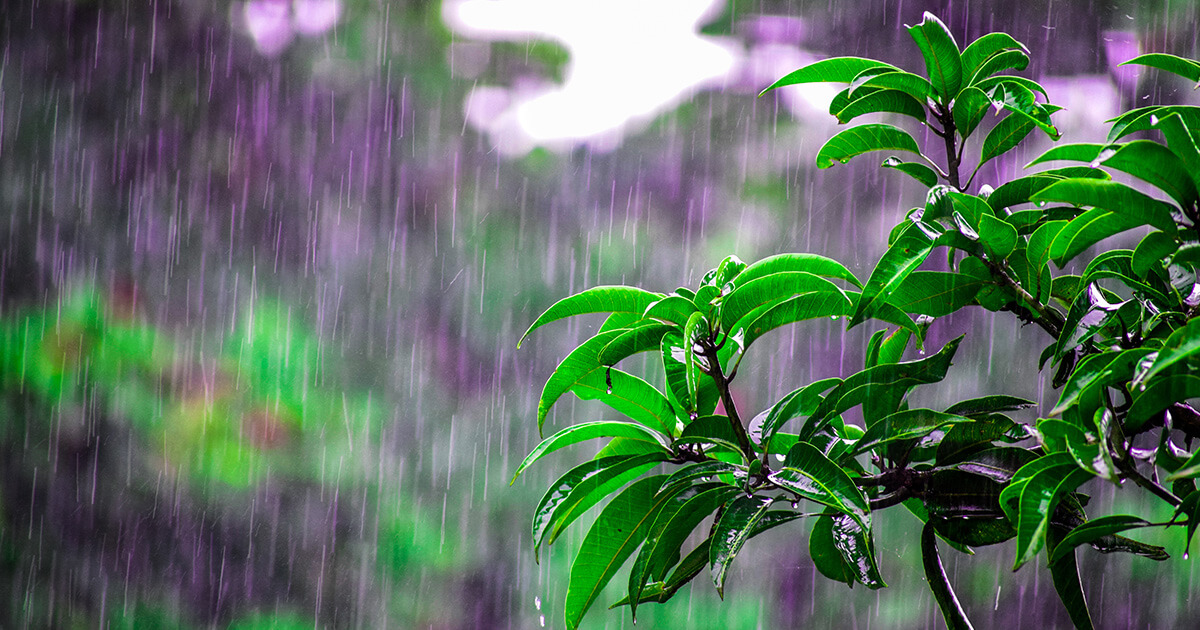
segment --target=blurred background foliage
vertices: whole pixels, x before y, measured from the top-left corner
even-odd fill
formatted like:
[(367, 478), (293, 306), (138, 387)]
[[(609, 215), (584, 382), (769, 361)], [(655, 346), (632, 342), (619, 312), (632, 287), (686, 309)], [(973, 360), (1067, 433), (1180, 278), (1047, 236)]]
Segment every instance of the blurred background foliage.
[[(46, 0), (10, 2), (0, 16), (0, 607), (0, 626), (18, 628), (364, 627), (525, 628), (561, 617), (544, 609), (562, 600), (569, 550), (557, 549), (533, 564), (527, 518), (556, 464), (533, 470), (510, 489), (511, 471), (535, 442), (536, 386), (591, 323), (571, 324), (514, 350), (521, 330), (553, 300), (591, 285), (619, 282), (667, 290), (690, 284), (729, 252), (748, 260), (788, 250), (835, 255), (861, 275), (879, 258), (883, 226), (922, 200), (920, 191), (863, 163), (817, 173), (812, 158), (828, 131), (825, 112), (798, 99), (755, 96), (770, 80), (818, 55), (865, 55), (921, 67), (901, 26), (933, 10), (964, 40), (1002, 29), (1026, 44), (1072, 141), (1099, 140), (1105, 113), (1135, 102), (1197, 101), (1191, 88), (1114, 68), (1140, 50), (1198, 56), (1195, 2), (789, 2), (765, 0), (718, 3), (700, 27), (741, 54), (732, 73), (607, 145), (500, 152), (489, 134), (470, 124), (466, 103), (476, 87), (554, 84), (571, 72), (569, 48), (549, 38), (486, 42), (452, 31), (443, 3), (399, 0), (198, 1)], [(644, 613), (648, 627), (933, 626), (938, 615), (920, 578), (915, 521), (889, 512), (879, 527), (882, 568), (891, 587), (877, 594), (819, 582), (799, 536), (784, 527), (760, 539), (736, 567), (725, 603), (704, 587)], [(1192, 564), (1082, 555), (1095, 617), (1108, 627), (1186, 627), (1198, 610)], [(867, 333), (817, 323), (780, 333), (748, 362), (737, 394), (757, 410), (798, 384), (856, 369)], [(1005, 392), (1051, 402), (1049, 388), (1027, 377), (1037, 334), (981, 313), (935, 323), (930, 344), (970, 331), (950, 389)], [(1020, 617), (1066, 623), (1041, 567), (1011, 575), (988, 548), (975, 557), (946, 558), (972, 616), (989, 627)], [(549, 429), (591, 418), (600, 406), (560, 404)], [(1045, 147), (1032, 146), (995, 166), (996, 180)], [(627, 625), (625, 615), (592, 615), (595, 627)], [(1100, 502), (1126, 501), (1119, 491), (1097, 487)], [(1178, 540), (1151, 540), (1180, 555)]]

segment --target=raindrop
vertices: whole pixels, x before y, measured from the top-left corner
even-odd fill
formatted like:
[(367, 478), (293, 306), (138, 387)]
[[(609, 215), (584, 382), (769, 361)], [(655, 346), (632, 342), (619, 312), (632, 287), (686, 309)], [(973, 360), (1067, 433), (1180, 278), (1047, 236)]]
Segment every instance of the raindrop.
[(537, 610), (541, 610), (541, 607), (542, 603), (540, 597), (541, 596), (535, 596), (535, 607)]

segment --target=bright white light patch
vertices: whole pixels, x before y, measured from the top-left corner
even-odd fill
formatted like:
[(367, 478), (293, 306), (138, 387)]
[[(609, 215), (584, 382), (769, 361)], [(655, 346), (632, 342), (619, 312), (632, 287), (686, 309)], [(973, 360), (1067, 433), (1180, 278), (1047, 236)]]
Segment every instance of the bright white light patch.
[[(484, 93), (468, 97), (468, 122), (489, 133), (501, 152), (520, 154), (536, 146), (566, 150), (582, 142), (601, 149), (614, 147), (626, 129), (646, 125), (657, 113), (674, 106), (703, 87), (720, 85), (733, 72), (741, 51), (733, 44), (697, 33), (700, 27), (717, 15), (725, 3), (718, 0), (460, 0), (446, 3), (443, 16), (452, 30), (469, 37), (492, 40), (551, 39), (564, 45), (570, 56), (563, 84), (510, 89), (507, 99), (500, 98), (495, 87), (481, 87)], [(494, 109), (497, 104), (506, 101), (504, 108)]]

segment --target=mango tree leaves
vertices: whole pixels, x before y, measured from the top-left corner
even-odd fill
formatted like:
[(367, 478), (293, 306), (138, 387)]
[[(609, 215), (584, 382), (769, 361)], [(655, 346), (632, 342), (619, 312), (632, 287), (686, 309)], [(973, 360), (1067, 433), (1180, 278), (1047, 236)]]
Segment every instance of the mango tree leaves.
[(973, 302), (976, 295), (985, 283), (975, 277), (963, 274), (933, 271), (914, 271), (902, 280), (887, 299), (893, 305), (906, 313), (917, 313), (937, 317), (944, 316), (957, 311)]
[(795, 294), (819, 291), (839, 293), (840, 289), (831, 281), (811, 273), (801, 271), (793, 272), (789, 271), (775, 273), (738, 284), (736, 288), (725, 297), (722, 303), (719, 316), (721, 329), (728, 331), (745, 316), (755, 309), (770, 304), (779, 302)]
[(861, 289), (862, 284), (842, 263), (821, 255), (809, 253), (785, 253), (767, 257), (749, 265), (731, 281), (734, 287), (739, 287), (753, 280), (781, 272), (804, 272), (823, 277), (843, 280)]
[(649, 292), (635, 287), (621, 286), (598, 286), (560, 300), (550, 307), (530, 325), (518, 343), (518, 349), (525, 338), (534, 330), (547, 323), (580, 314), (602, 312), (627, 312), (641, 315), (649, 305), (663, 297), (662, 295)]
[(912, 96), (899, 90), (889, 89), (881, 89), (865, 95), (850, 102), (835, 114), (839, 122), (844, 124), (857, 117), (866, 114), (885, 112), (897, 113), (909, 116), (923, 122), (926, 118), (925, 108), (922, 102), (918, 101)]
[(872, 316), (880, 309), (879, 303), (887, 303), (891, 294), (898, 289), (902, 282), (920, 266), (932, 249), (934, 241), (914, 224), (910, 224), (904, 231), (891, 245), (874, 268), (857, 303), (854, 314), (848, 324), (848, 328), (852, 328)]
[(870, 529), (869, 505), (865, 497), (843, 469), (810, 444), (799, 441), (789, 452), (785, 459), (783, 468), (769, 476), (770, 480), (777, 485), (803, 498), (819, 503), (849, 516), (865, 530)]
[(528, 467), (543, 456), (561, 448), (587, 440), (602, 437), (623, 437), (658, 444), (669, 454), (668, 446), (662, 436), (640, 425), (629, 423), (606, 421), (597, 421), (570, 426), (560, 430), (537, 445), (519, 466), (513, 477), (513, 482)]
[(846, 514), (826, 512), (818, 518), (810, 535), (809, 548), (811, 556), (818, 570), (826, 577), (852, 585), (853, 581), (857, 581), (872, 589), (887, 587), (880, 574), (874, 553), (874, 542), (869, 530), (864, 530), (858, 522)]
[(766, 449), (774, 436), (784, 424), (793, 418), (810, 415), (821, 401), (821, 394), (841, 383), (842, 379), (834, 377), (817, 381), (793, 391), (783, 397), (774, 405), (761, 415), (761, 422), (751, 422), (749, 434)]
[(1118, 214), (1122, 217), (1136, 221), (1135, 225), (1151, 225), (1161, 230), (1170, 232), (1174, 230), (1173, 208), (1170, 204), (1154, 199), (1143, 193), (1118, 182), (1074, 178), (1055, 183), (1032, 196), (1033, 201), (1058, 201), (1070, 203), (1077, 206), (1104, 209)]
[[(871, 88), (897, 90), (910, 96), (920, 104), (926, 103), (932, 91), (932, 87), (928, 80), (915, 74), (897, 70), (888, 70), (872, 69), (859, 74), (850, 85), (850, 98), (855, 99), (861, 98), (863, 94), (871, 92)], [(923, 121), (925, 116), (920, 116)]]
[(985, 137), (982, 147), (979, 163), (980, 166), (1014, 148), (1031, 133), (1036, 126), (1032, 119), (1020, 115), (1010, 114), (1004, 118), (991, 129)]
[[(1061, 557), (1058, 561), (1050, 563), (1050, 569), (1054, 586), (1072, 621), (1077, 630), (1092, 630), (1093, 626), (1084, 595), (1075, 557), (1072, 553)], [(1061, 545), (1061, 534), (1056, 529), (1052, 529), (1046, 533), (1051, 546)]]
[[(1052, 549), (1050, 555), (1050, 562), (1054, 563), (1073, 552), (1074, 548), (1082, 544), (1087, 544), (1111, 537), (1115, 534), (1132, 529), (1155, 525), (1137, 516), (1118, 514), (1098, 518), (1090, 520), (1072, 530), (1059, 541)], [(1156, 548), (1160, 551), (1151, 557), (1158, 560), (1165, 560), (1169, 556), (1160, 548)]]
[(1175, 331), (1163, 342), (1163, 346), (1158, 350), (1150, 367), (1143, 376), (1139, 377), (1139, 382), (1145, 382), (1150, 380), (1166, 369), (1184, 360), (1194, 356), (1200, 351), (1200, 319), (1191, 319), (1182, 327)]
[(583, 400), (599, 400), (629, 418), (669, 436), (675, 435), (677, 420), (667, 398), (655, 387), (638, 377), (613, 368), (592, 371), (577, 381), (570, 390)]
[(1055, 507), (1063, 496), (1093, 477), (1092, 473), (1079, 467), (1069, 453), (1051, 453), (1026, 465), (1017, 473), (1001, 495), (1001, 504), (1010, 520), (1017, 523), (1017, 549), (1014, 570), (1033, 558), (1044, 545), (1051, 518)]
[(1137, 56), (1118, 65), (1142, 65), (1166, 71), (1183, 77), (1195, 82), (1200, 82), (1200, 62), (1164, 53), (1150, 53)]
[[(964, 77), (974, 77), (980, 67), (985, 61), (1000, 53), (1007, 51), (1020, 51), (1026, 53), (1030, 52), (1025, 46), (1007, 34), (998, 32), (986, 34), (976, 39), (963, 50), (961, 56), (961, 61)], [(979, 76), (977, 80), (985, 77)]]
[(847, 454), (853, 456), (892, 442), (922, 438), (940, 429), (959, 423), (971, 423), (971, 419), (926, 409), (911, 409), (900, 411), (890, 415), (869, 427), (864, 434)]
[(857, 126), (843, 131), (830, 138), (819, 151), (816, 160), (816, 165), (822, 169), (831, 167), (836, 163), (848, 163), (852, 158), (865, 153), (882, 150), (903, 151), (920, 154), (920, 150), (915, 140), (906, 132), (894, 126), (881, 123), (875, 123)]
[(922, 184), (928, 187), (936, 185), (938, 178), (938, 174), (932, 169), (924, 164), (913, 162), (905, 162), (891, 155), (883, 161), (881, 166), (885, 168), (889, 168), (897, 170), (907, 174), (915, 179)]
[(551, 406), (577, 383), (593, 371), (605, 369), (599, 359), (600, 353), (609, 343), (624, 333), (624, 328), (599, 333), (581, 344), (566, 356), (547, 380), (538, 403), (537, 423), (540, 434), (546, 417)]
[(583, 617), (604, 587), (638, 545), (642, 543), (657, 514), (673, 497), (656, 494), (666, 475), (660, 475), (639, 480), (615, 497), (601, 512), (587, 534), (572, 564), (567, 588), (565, 606), (565, 623), (568, 628), (577, 628)]
[(849, 316), (852, 312), (855, 305), (844, 291), (813, 291), (796, 295), (777, 303), (768, 305), (750, 312), (732, 327), (730, 339), (744, 351), (748, 347), (761, 336), (781, 326), (817, 318)]
[(835, 57), (822, 60), (796, 70), (779, 79), (761, 92), (760, 96), (771, 90), (790, 85), (818, 82), (829, 82), (850, 83), (857, 76), (866, 70), (877, 69), (899, 70), (893, 66), (876, 60), (854, 57)]
[(773, 500), (769, 497), (754, 495), (752, 496), (739, 496), (728, 504), (720, 519), (713, 528), (709, 559), (711, 575), (719, 595), (723, 597), (725, 579), (728, 568), (745, 543), (753, 534), (754, 529), (765, 515)]
[(948, 28), (937, 17), (925, 11), (922, 23), (907, 28), (923, 55), (930, 81), (941, 102), (947, 105), (958, 94), (963, 78), (962, 60), (956, 43)]

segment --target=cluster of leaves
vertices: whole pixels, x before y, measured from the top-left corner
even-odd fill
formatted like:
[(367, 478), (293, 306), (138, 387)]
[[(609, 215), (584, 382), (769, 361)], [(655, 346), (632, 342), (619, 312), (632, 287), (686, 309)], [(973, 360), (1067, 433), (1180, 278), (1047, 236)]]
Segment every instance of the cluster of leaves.
[[(1026, 68), (1027, 48), (1003, 32), (984, 35), (962, 50), (939, 19), (929, 14), (908, 30), (925, 56), (927, 75), (922, 77), (879, 61), (850, 57), (826, 59), (786, 75), (768, 89), (806, 82), (846, 83), (829, 108), (842, 123), (867, 113), (891, 112), (917, 119), (945, 142), (944, 163), (925, 155), (912, 135), (890, 124), (864, 124), (838, 133), (820, 149), (816, 162), (821, 169), (873, 151), (905, 151), (918, 155), (920, 163), (889, 157), (882, 163), (929, 186), (927, 201), (892, 230), (887, 250), (864, 284), (836, 260), (812, 254), (780, 254), (748, 265), (731, 256), (704, 277), (699, 287), (662, 294), (627, 286), (594, 287), (555, 303), (528, 328), (584, 313), (610, 313), (600, 330), (568, 355), (548, 379), (538, 405), (539, 431), (552, 405), (567, 392), (607, 404), (630, 420), (572, 425), (543, 440), (522, 463), (516, 475), (549, 452), (592, 438), (611, 438), (596, 457), (562, 474), (538, 504), (533, 521), (535, 551), (609, 496), (573, 561), (565, 605), (566, 626), (573, 629), (620, 567), (633, 555), (624, 605), (664, 601), (705, 569), (721, 592), (730, 564), (750, 538), (800, 517), (816, 517), (808, 545), (817, 570), (832, 580), (884, 587), (875, 559), (872, 513), (902, 504), (924, 523), (922, 547), (926, 576), (950, 628), (970, 627), (939, 560), (937, 538), (960, 550), (1015, 540), (1015, 570), (1045, 550), (1055, 586), (1077, 628), (1092, 627), (1075, 560), (1077, 545), (1165, 560), (1166, 551), (1119, 534), (1147, 526), (1181, 526), (1190, 540), (1200, 516), (1200, 454), (1185, 450), (1200, 433), (1200, 415), (1186, 400), (1200, 397), (1200, 284), (1200, 194), (1200, 107), (1157, 106), (1135, 109), (1115, 118), (1107, 143), (1058, 145), (1030, 164), (1065, 161), (1082, 163), (1026, 175), (975, 195), (967, 192), (980, 166), (1013, 148), (1037, 129), (1058, 140), (1045, 92), (1035, 81), (1001, 72)], [(1029, 424), (1009, 415), (1036, 404), (1004, 394), (965, 400), (940, 410), (909, 407), (910, 391), (945, 378), (962, 337), (917, 360), (902, 361), (909, 344), (921, 344), (933, 320), (969, 307), (1008, 312), (1048, 334), (1042, 365), (1051, 364), (1061, 396), (1047, 416)], [(853, 327), (870, 319), (889, 324), (870, 338), (862, 371), (804, 385), (745, 422), (728, 388), (750, 344), (779, 326), (833, 316)], [(1121, 513), (1089, 519), (1079, 485), (1096, 477), (1137, 485), (1177, 509), (1168, 524)], [(666, 375), (662, 390), (614, 365), (641, 352), (653, 352)], [(1200, 62), (1151, 53), (1128, 61), (1200, 81)], [(1004, 116), (988, 128), (971, 175), (962, 181), (963, 149), (993, 107)], [(1085, 261), (1083, 255), (1104, 238), (1150, 226), (1136, 248), (1104, 251)], [(935, 249), (946, 252), (948, 272), (921, 269)], [(686, 554), (683, 544), (707, 521), (707, 536)], [(842, 421), (842, 414), (859, 406), (864, 427)], [(1114, 170), (1138, 180), (1137, 188), (1111, 180)], [(1126, 139), (1136, 132), (1158, 132), (1162, 139)], [(817, 505), (816, 513), (799, 509), (802, 501)]]

